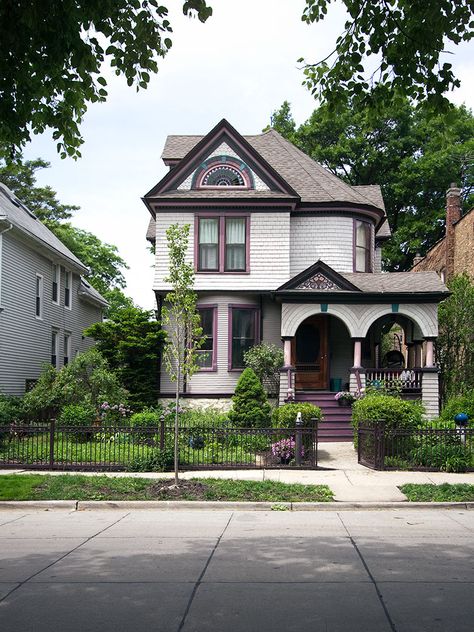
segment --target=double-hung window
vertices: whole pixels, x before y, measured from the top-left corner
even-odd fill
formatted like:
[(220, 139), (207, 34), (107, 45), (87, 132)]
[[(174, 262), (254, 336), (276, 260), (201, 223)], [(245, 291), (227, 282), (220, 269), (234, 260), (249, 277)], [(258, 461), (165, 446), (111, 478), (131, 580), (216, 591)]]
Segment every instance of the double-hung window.
[(371, 225), (367, 222), (358, 220), (354, 220), (354, 272), (371, 272)]
[(65, 333), (64, 336), (64, 363), (63, 361), (64, 366), (68, 366), (71, 356), (71, 334), (69, 333)]
[(53, 329), (51, 339), (51, 363), (54, 368), (57, 368), (58, 364), (58, 353), (59, 339), (59, 335), (58, 331)]
[(35, 307), (35, 315), (37, 319), (42, 319), (43, 315), (43, 276), (37, 273), (36, 278), (36, 284)]
[(65, 273), (65, 279), (64, 277), (65, 285), (65, 291), (64, 304), (66, 308), (71, 309), (71, 294), (72, 278), (72, 274), (71, 272), (66, 270)]
[(213, 305), (199, 306), (197, 309), (200, 316), (202, 332), (204, 339), (203, 343), (197, 353), (197, 363), (201, 370), (206, 371), (215, 371), (217, 368), (217, 306)]
[(222, 216), (196, 216), (196, 272), (245, 273), (249, 271), (248, 253), (249, 249), (249, 216), (220, 215)]
[(57, 264), (53, 264), (52, 269), (52, 300), (55, 304), (59, 304), (60, 286), (60, 266)]
[(229, 307), (229, 370), (239, 370), (244, 368), (244, 355), (250, 348), (259, 343), (259, 309), (253, 306), (231, 305)]

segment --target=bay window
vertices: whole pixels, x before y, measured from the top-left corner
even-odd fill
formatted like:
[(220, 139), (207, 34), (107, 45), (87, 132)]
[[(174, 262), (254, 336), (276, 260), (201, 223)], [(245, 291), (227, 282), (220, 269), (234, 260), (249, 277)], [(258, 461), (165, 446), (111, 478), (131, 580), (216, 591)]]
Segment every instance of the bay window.
[(230, 305), (229, 308), (229, 370), (239, 370), (245, 368), (244, 361), (244, 354), (252, 347), (259, 343), (259, 309), (253, 306)]
[(371, 227), (369, 223), (361, 220), (354, 220), (354, 272), (371, 272)]
[(213, 305), (198, 306), (197, 310), (200, 316), (201, 322), (202, 333), (204, 337), (204, 341), (197, 353), (197, 363), (201, 371), (215, 371), (217, 368), (217, 306)]
[(216, 216), (196, 216), (195, 223), (195, 268), (197, 272), (240, 273), (247, 273), (249, 266), (249, 225), (250, 220), (249, 216), (235, 216), (230, 213)]

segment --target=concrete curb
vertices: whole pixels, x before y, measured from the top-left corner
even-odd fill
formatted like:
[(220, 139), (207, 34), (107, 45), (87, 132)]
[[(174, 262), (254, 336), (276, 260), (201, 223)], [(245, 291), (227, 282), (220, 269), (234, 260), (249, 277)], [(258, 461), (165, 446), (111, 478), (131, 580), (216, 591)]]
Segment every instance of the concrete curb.
[(54, 501), (0, 501), (0, 510), (29, 510), (44, 511), (57, 510), (80, 511), (109, 510), (162, 510), (257, 511), (333, 511), (404, 509), (457, 509), (474, 510), (474, 502), (371, 502), (294, 502), (237, 502), (215, 501), (71, 501), (58, 500)]

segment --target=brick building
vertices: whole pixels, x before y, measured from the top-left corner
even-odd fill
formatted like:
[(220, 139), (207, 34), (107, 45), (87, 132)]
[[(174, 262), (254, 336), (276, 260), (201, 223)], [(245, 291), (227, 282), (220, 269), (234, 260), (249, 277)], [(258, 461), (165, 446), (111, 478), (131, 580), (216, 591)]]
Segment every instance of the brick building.
[(427, 271), (436, 271), (443, 281), (447, 281), (454, 276), (466, 272), (474, 279), (474, 208), (461, 216), (461, 190), (453, 183), (447, 192), (446, 215), (446, 235), (431, 248), (424, 258), (416, 258), (412, 271), (416, 272)]

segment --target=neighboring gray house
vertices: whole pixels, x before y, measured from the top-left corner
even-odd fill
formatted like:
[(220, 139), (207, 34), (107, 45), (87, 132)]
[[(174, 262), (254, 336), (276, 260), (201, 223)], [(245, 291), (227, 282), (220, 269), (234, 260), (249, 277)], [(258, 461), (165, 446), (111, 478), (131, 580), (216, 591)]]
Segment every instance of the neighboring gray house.
[(22, 395), (39, 376), (44, 363), (50, 362), (59, 369), (78, 353), (88, 348), (94, 342), (82, 335), (83, 329), (102, 319), (102, 313), (107, 304), (104, 298), (80, 276), (89, 272), (83, 263), (43, 224), (24, 206), (6, 186), (0, 183), (0, 394)]
[[(423, 397), (430, 418), (438, 413), (438, 373), (433, 361), (433, 342), (438, 334), (437, 305), (448, 292), (436, 273), (381, 273), (381, 245), (391, 235), (379, 186), (348, 186), (273, 130), (255, 136), (242, 136), (224, 119), (206, 136), (168, 136), (162, 157), (171, 170), (143, 199), (152, 216), (146, 237), (157, 246), (154, 287), (159, 307), (167, 292), (168, 258), (165, 231), (172, 222), (191, 225), (188, 259), (195, 266), (198, 303), (207, 340), (201, 359), (202, 367), (182, 389), (184, 396), (193, 399), (229, 400), (242, 370), (244, 351), (262, 340), (284, 347), (285, 365), (281, 377), (280, 402), (289, 398), (312, 401), (329, 410), (334, 404), (333, 391), (341, 387), (363, 388), (368, 381), (401, 378), (407, 395)], [(396, 322), (404, 329), (408, 350), (408, 365), (397, 370), (381, 366), (379, 348), (382, 334)], [(162, 369), (159, 388), (162, 399), (173, 394), (173, 385)], [(344, 422), (343, 410), (333, 414), (334, 422)]]

